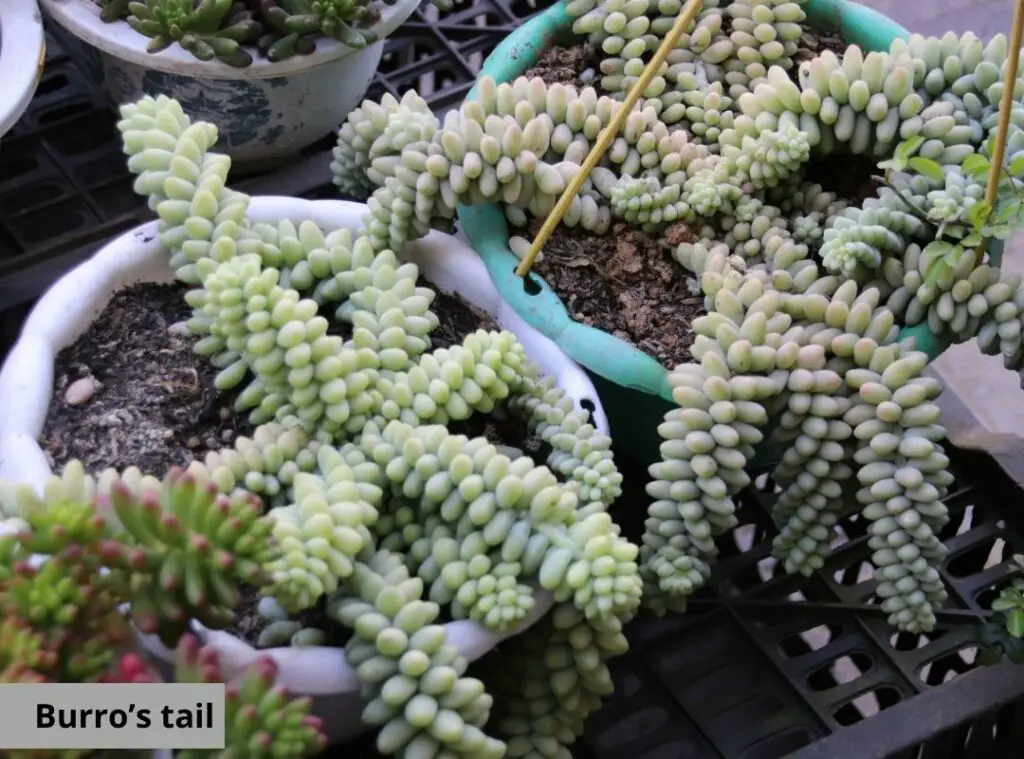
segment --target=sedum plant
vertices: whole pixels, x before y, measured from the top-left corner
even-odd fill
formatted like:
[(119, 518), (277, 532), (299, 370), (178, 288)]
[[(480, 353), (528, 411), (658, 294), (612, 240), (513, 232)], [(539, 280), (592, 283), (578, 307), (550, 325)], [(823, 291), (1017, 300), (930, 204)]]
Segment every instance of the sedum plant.
[(395, 0), (92, 0), (99, 5), (101, 18), (108, 23), (124, 21), (136, 32), (149, 39), (146, 51), (156, 54), (175, 44), (200, 61), (216, 61), (237, 68), (249, 67), (258, 55), (270, 62), (284, 61), (297, 55), (308, 55), (315, 51), (319, 40), (335, 41), (354, 49), (360, 49), (377, 41), (378, 37), (371, 27), (380, 19), (382, 6), (394, 5)]
[[(176, 680), (180, 682), (226, 682), (215, 651), (202, 648), (197, 638), (182, 625), (191, 615), (212, 623), (233, 617), (238, 581), (259, 582), (260, 564), (277, 548), (266, 540), (271, 521), (253, 511), (251, 498), (218, 496), (215, 489), (200, 487), (191, 476), (175, 469), (162, 482), (130, 472), (123, 478), (110, 471), (98, 480), (86, 476), (79, 465), (72, 464), (61, 479), (53, 478), (40, 496), (30, 488), (3, 485), (0, 500), (7, 530), (0, 539), (0, 683), (32, 683), (161, 682), (159, 674), (142, 659), (122, 605), (131, 602), (131, 619), (144, 632), (158, 632), (165, 643), (177, 646)], [(310, 698), (294, 698), (275, 682), (276, 666), (270, 658), (260, 658), (227, 687), (225, 749), (181, 752), (190, 757), (226, 758), (270, 750), (276, 755), (296, 759), (313, 756), (326, 745), (319, 719), (309, 715)], [(34, 757), (86, 757), (90, 751), (25, 752)]]
[[(798, 55), (806, 15), (802, 1), (738, 0), (705, 3), (570, 204), (561, 223), (602, 235), (616, 218), (654, 235), (683, 223), (698, 240), (680, 244), (674, 254), (708, 312), (694, 321), (693, 359), (669, 372), (675, 408), (660, 426), (662, 460), (650, 467), (649, 510), (640, 555), (645, 604), (657, 613), (685, 608), (686, 599), (709, 579), (718, 539), (737, 525), (735, 496), (750, 483), (754, 454), (767, 447), (777, 453), (774, 555), (787, 572), (809, 574), (824, 567), (843, 521), (855, 514), (867, 527), (878, 600), (892, 624), (906, 631), (931, 631), (947, 594), (938, 571), (946, 553), (940, 537), (948, 518), (942, 499), (952, 483), (936, 401), (942, 386), (924, 372), (930, 356), (947, 345), (972, 339), (1014, 371), (1024, 368), (1021, 337), (1024, 288), (983, 246), (1020, 226), (1024, 81), (1014, 81), (1005, 166), (991, 165), (1008, 50), (1003, 35), (984, 42), (972, 33), (897, 39), (887, 51), (822, 50), (808, 57)], [(499, 203), (515, 227), (546, 218), (671, 27), (682, 0), (571, 0), (565, 5), (576, 33), (597, 51), (575, 86), (522, 77), (505, 84), (481, 77), (474, 98), (438, 120), (415, 93), (363, 103), (339, 130), (332, 171), (342, 193), (368, 198), (367, 227), (374, 250), (393, 248), (451, 222), (460, 204)], [(842, 197), (815, 181), (814, 167), (834, 159), (872, 163), (875, 172), (864, 198)], [(985, 201), (985, 187), (995, 173), (999, 190), (996, 204)], [(527, 240), (514, 236), (512, 251), (528, 249)], [(915, 338), (902, 339), (901, 329), (920, 326)]]

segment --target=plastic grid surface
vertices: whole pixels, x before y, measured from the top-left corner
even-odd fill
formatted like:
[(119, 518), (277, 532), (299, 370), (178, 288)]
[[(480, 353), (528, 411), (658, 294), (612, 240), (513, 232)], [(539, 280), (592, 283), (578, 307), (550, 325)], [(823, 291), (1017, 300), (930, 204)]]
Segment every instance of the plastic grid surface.
[[(0, 163), (0, 310), (18, 301), (2, 283), (30, 266), (56, 258), (62, 253), (105, 240), (151, 216), (147, 208), (133, 192), (115, 127), (116, 115), (101, 94), (92, 90), (86, 79), (50, 37), (44, 75), (30, 109), (3, 139)], [(415, 87), (439, 115), (462, 101), (486, 55), (520, 22), (548, 6), (554, 0), (470, 0), (454, 12), (443, 13), (431, 6), (422, 7), (386, 42), (384, 56), (366, 97), (379, 98), (385, 91), (397, 96)], [(323, 153), (333, 145), (333, 135), (326, 135), (324, 140), (307, 150), (307, 154)], [(49, 270), (51, 280), (62, 272)]]

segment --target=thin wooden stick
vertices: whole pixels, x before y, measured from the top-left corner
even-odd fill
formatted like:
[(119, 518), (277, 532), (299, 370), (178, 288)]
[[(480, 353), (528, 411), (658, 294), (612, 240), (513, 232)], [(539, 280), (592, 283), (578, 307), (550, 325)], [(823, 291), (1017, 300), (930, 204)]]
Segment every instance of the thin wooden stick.
[[(1017, 0), (1011, 30), (1006, 71), (999, 111), (999, 120), (994, 149), (990, 164), (990, 172), (986, 189), (985, 199), (990, 209), (994, 210), (997, 201), (999, 184), (1005, 159), (1005, 150), (1019, 65), (1020, 51), (1024, 34), (1024, 0)], [(984, 258), (987, 242), (983, 239), (977, 251), (975, 264), (980, 264)]]
[(527, 254), (516, 269), (516, 274), (522, 278), (529, 272), (542, 248), (566, 213), (573, 199), (590, 173), (608, 149), (620, 131), (629, 113), (649, 85), (655, 74), (702, 7), (703, 0), (689, 0), (660, 46), (641, 74), (611, 121), (599, 135), (594, 146), (583, 162), (580, 170), (565, 189), (534, 240)]

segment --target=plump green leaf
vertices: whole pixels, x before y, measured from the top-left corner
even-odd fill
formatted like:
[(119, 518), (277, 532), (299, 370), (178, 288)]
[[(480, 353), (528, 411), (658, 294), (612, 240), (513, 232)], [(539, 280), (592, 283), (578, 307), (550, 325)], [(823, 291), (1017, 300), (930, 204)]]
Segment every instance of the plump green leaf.
[(1016, 591), (1012, 588), (1006, 588), (1001, 593), (992, 603), (991, 607), (993, 611), (1005, 612), (1020, 607), (1022, 601), (1020, 591)]
[(972, 224), (977, 230), (990, 218), (992, 211), (992, 205), (987, 201), (982, 199), (974, 202), (967, 209), (965, 214), (966, 220)]
[(943, 181), (944, 177), (944, 172), (941, 166), (933, 160), (918, 156), (914, 156), (908, 160), (908, 164), (909, 168), (921, 175), (936, 181)]
[(956, 246), (952, 243), (942, 240), (934, 240), (925, 247), (922, 252), (922, 258), (928, 260), (946, 257), (951, 253)]
[(1016, 608), (1007, 614), (1007, 631), (1015, 638), (1020, 638), (1024, 637), (1024, 609), (1020, 608)]
[(998, 205), (993, 220), (997, 223), (1012, 224), (1020, 221), (1024, 207), (1020, 198), (1014, 197)]
[(925, 281), (930, 284), (937, 282), (951, 267), (952, 258), (959, 252), (962, 256), (963, 247), (943, 240), (935, 240), (927, 245), (922, 252), (923, 272)]
[(1014, 177), (1019, 177), (1024, 175), (1024, 156), (1018, 156), (1011, 161), (1009, 168), (1010, 174)]
[(951, 267), (944, 258), (938, 257), (931, 260), (925, 265), (924, 272), (924, 279), (927, 284), (934, 284), (938, 282)]
[(987, 226), (981, 231), (984, 236), (1003, 240), (1008, 238), (1012, 234), (1014, 230), (1012, 226), (1003, 224), (1005, 225), (997, 225)]
[(896, 148), (894, 152), (894, 158), (898, 161), (904, 164), (921, 146), (924, 142), (924, 136), (918, 135), (900, 143)]
[(981, 244), (984, 238), (983, 234), (977, 233), (973, 233), (962, 239), (962, 245), (968, 248), (973, 248)]
[(989, 171), (990, 161), (982, 155), (974, 153), (965, 158), (961, 166), (964, 173), (975, 178), (983, 177)]

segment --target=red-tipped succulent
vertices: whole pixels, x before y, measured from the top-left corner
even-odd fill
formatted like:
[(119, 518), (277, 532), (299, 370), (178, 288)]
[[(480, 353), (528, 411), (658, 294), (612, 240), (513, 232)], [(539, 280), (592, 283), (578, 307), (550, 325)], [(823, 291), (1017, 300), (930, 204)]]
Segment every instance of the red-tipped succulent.
[(144, 632), (158, 634), (166, 645), (175, 645), (193, 617), (209, 627), (220, 628), (232, 624), (240, 598), (239, 585), (262, 586), (269, 581), (262, 567), (275, 559), (278, 550), (271, 536), (272, 522), (263, 516), (262, 503), (252, 494), (219, 495), (214, 485), (202, 486), (189, 474), (177, 468), (170, 470), (160, 490), (135, 494), (123, 482), (113, 486), (108, 502), (123, 527), (108, 562), (132, 577), (130, 596), (133, 622)]
[[(309, 714), (311, 699), (307, 697), (295, 698), (283, 687), (275, 684), (278, 667), (270, 657), (260, 657), (243, 673), (226, 687), (225, 714), (225, 748), (218, 759), (239, 759), (271, 755), (277, 759), (302, 759), (322, 751), (326, 743), (321, 719)], [(187, 634), (179, 642), (176, 659), (176, 681), (202, 683), (225, 681), (217, 654), (211, 649), (201, 647), (195, 635)], [(200, 752), (184, 751), (178, 754), (177, 759), (199, 759)]]

